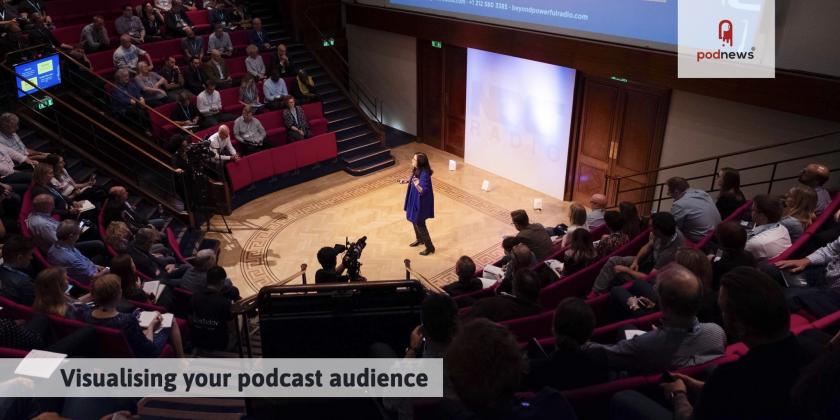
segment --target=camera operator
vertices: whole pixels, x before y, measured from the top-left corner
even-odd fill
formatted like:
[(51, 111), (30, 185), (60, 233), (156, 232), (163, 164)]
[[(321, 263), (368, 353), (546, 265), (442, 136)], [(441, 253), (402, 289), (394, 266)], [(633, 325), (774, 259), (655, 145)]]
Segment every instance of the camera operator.
[(350, 279), (348, 275), (341, 275), (345, 270), (344, 264), (337, 264), (337, 256), (346, 251), (348, 247), (338, 244), (333, 247), (324, 247), (319, 250), (317, 254), (317, 258), (322, 268), (316, 271), (315, 280), (315, 284), (338, 283), (348, 282)]

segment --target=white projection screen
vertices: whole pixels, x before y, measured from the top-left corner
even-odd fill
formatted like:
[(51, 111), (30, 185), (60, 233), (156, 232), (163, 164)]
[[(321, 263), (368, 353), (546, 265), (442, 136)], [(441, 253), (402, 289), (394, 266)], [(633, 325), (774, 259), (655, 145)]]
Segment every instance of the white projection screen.
[(465, 134), (465, 162), (556, 198), (563, 199), (569, 144), (575, 77), (574, 69), (468, 48), (466, 125)]

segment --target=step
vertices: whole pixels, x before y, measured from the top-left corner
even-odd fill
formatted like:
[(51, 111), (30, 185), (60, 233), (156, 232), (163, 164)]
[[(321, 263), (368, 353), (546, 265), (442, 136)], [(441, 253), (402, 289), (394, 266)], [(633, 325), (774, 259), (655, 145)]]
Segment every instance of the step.
[(381, 161), (368, 163), (363, 165), (349, 165), (345, 167), (345, 171), (354, 176), (361, 176), (365, 175), (382, 170), (391, 166), (395, 165), (395, 160), (392, 155), (390, 158)]
[(95, 173), (96, 169), (92, 167), (85, 165), (79, 165), (72, 170), (68, 170), (68, 172), (75, 181), (79, 182), (86, 182), (93, 173)]
[(342, 111), (351, 110), (356, 113), (355, 108), (349, 100), (344, 102), (336, 102), (331, 104), (331, 107), (324, 107), (324, 115), (329, 119), (331, 115), (336, 115), (342, 112)]
[(367, 148), (361, 151), (355, 153), (351, 153), (341, 157), (341, 161), (342, 160), (348, 164), (354, 164), (365, 161), (370, 160), (376, 160), (376, 158), (381, 158), (387, 155), (390, 155), (390, 149), (383, 146), (378, 146), (380, 147)]
[(345, 142), (340, 145), (338, 153), (339, 157), (343, 157), (345, 155), (358, 153), (365, 149), (365, 148), (374, 147), (381, 145), (380, 141), (374, 137), (362, 137), (364, 138), (357, 139), (350, 142)]
[(356, 117), (347, 119), (337, 123), (328, 123), (328, 130), (333, 131), (337, 133), (347, 130), (359, 127), (365, 127), (367, 123), (357, 116)]
[(351, 106), (349, 106), (344, 108), (337, 111), (327, 112), (323, 113), (325, 117), (329, 123), (337, 123), (353, 117), (358, 117), (358, 112)]
[(339, 144), (343, 142), (358, 139), (363, 137), (375, 133), (367, 125), (362, 127), (354, 128), (354, 129), (336, 133), (337, 141)]

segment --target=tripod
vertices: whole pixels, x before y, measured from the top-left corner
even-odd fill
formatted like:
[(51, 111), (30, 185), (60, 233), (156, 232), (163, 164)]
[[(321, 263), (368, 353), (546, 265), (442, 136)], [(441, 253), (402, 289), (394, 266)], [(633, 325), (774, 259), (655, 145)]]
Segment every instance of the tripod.
[[(230, 234), (232, 232), (224, 215), (217, 212), (215, 207), (207, 204), (210, 198), (208, 185), (209, 183), (209, 177), (203, 171), (202, 166), (194, 166), (190, 171), (191, 184), (193, 187), (193, 209), (199, 216), (204, 218), (205, 232), (224, 233)], [(224, 229), (215, 229), (211, 223), (211, 219), (215, 212), (220, 216), (224, 225)]]

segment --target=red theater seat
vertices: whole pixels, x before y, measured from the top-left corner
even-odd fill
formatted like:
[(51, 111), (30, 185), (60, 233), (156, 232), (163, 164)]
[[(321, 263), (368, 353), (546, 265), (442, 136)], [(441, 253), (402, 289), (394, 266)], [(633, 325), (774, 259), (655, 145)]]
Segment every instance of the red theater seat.
[(59, 27), (53, 30), (52, 33), (60, 42), (72, 45), (79, 43), (82, 29), (86, 24), (82, 23), (83, 24), (70, 25)]
[[(166, 120), (171, 117), (173, 109), (178, 105), (174, 101), (154, 108), (157, 113), (149, 111), (148, 113), (153, 132), (155, 136), (162, 140), (168, 139), (178, 131), (178, 127)], [(190, 100), (194, 105), (195, 101), (194, 97)]]
[(297, 163), (298, 167), (303, 167), (327, 160), (337, 157), (337, 149), (335, 133), (326, 133), (312, 138), (292, 143), (296, 148), (295, 151), (297, 158)]
[(193, 11), (188, 11), (187, 15), (193, 25), (194, 31), (197, 33), (206, 33), (210, 31), (209, 15), (207, 10), (197, 10)]
[(241, 159), (238, 161), (231, 161), (226, 164), (226, 168), (230, 182), (231, 191), (237, 191), (250, 185), (253, 181), (250, 165), (245, 159)]
[(272, 162), (272, 150), (265, 150), (250, 155), (242, 159), (247, 161), (250, 167), (252, 179), (252, 182), (257, 182), (271, 177), (275, 175), (274, 166)]
[(277, 147), (270, 149), (273, 166), (274, 174), (277, 175), (293, 171), (298, 167), (293, 144)]

